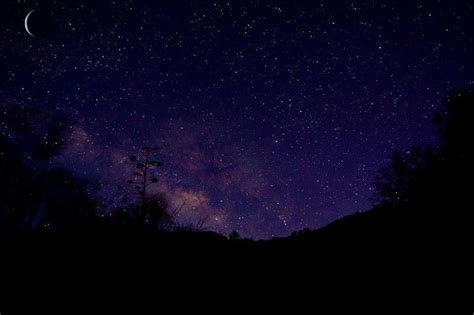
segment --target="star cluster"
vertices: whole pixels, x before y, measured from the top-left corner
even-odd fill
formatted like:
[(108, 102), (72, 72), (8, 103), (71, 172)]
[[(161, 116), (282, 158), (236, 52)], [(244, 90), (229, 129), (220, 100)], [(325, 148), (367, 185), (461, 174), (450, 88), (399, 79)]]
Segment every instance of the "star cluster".
[[(112, 206), (133, 198), (125, 183), (131, 171), (127, 158), (144, 145), (161, 145), (160, 157), (165, 163), (157, 190), (167, 194), (174, 205), (186, 203), (180, 215), (182, 222), (195, 222), (205, 217), (209, 228), (225, 233), (235, 229), (245, 236), (261, 238), (288, 234), (295, 229), (319, 227), (350, 213), (369, 209), (373, 178), (393, 150), (433, 141), (431, 114), (439, 99), (451, 89), (474, 84), (473, 4), (468, 1), (280, 1), (276, 0), (214, 1), (56, 1), (7, 1), (0, 4), (0, 94), (2, 102), (9, 100), (65, 113), (72, 118), (69, 146), (54, 162), (98, 184), (99, 194)], [(22, 23), (26, 14), (36, 8), (50, 12), (54, 27), (45, 39), (33, 38), (26, 33)]]

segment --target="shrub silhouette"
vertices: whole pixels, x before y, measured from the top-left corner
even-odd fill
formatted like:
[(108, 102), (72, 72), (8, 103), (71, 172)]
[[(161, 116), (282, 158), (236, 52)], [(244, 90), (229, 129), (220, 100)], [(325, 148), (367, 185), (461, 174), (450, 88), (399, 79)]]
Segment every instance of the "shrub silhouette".
[(236, 240), (240, 239), (241, 236), (240, 235), (238, 232), (239, 231), (233, 230), (229, 235), (229, 240)]
[(145, 229), (152, 230), (171, 230), (174, 226), (173, 215), (168, 212), (169, 207), (169, 203), (164, 195), (158, 194), (159, 195), (147, 196), (143, 202), (128, 205), (125, 207), (117, 207), (112, 212), (112, 223), (116, 224), (134, 226)]

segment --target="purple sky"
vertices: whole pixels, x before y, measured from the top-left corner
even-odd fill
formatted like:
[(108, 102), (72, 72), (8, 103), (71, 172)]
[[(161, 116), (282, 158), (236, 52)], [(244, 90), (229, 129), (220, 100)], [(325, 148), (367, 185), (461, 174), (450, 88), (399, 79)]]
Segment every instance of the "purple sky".
[[(125, 182), (133, 171), (126, 159), (144, 145), (161, 145), (160, 157), (165, 163), (157, 189), (167, 194), (174, 205), (187, 202), (180, 216), (180, 222), (194, 222), (207, 217), (207, 227), (223, 233), (236, 229), (244, 236), (259, 238), (290, 234), (295, 229), (319, 227), (349, 213), (370, 209), (373, 178), (393, 149), (407, 150), (411, 145), (433, 141), (431, 113), (449, 89), (474, 85), (473, 4), (468, 1), (257, 1), (26, 1), (22, 3), (13, 0), (0, 3), (0, 101), (29, 105), (66, 113), (71, 119), (72, 135), (65, 150), (54, 162), (100, 184), (98, 194), (111, 206), (129, 201), (133, 198)], [(45, 38), (33, 38), (26, 33), (23, 24), (26, 13), (36, 8), (39, 15), (49, 12), (53, 18), (52, 28)]]

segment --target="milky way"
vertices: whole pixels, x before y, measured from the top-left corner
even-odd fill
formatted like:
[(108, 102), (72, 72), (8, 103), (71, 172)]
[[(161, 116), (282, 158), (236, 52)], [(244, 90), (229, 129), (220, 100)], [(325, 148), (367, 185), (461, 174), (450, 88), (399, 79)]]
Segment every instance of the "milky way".
[[(208, 228), (225, 233), (235, 229), (245, 236), (261, 238), (288, 234), (297, 229), (320, 227), (342, 216), (371, 208), (373, 178), (393, 149), (406, 150), (412, 145), (434, 141), (430, 114), (449, 89), (474, 85), (473, 3), (466, 1), (195, 1), (3, 1), (0, 5), (0, 101), (39, 107), (64, 113), (70, 117), (71, 136), (67, 146), (54, 162), (91, 181), (108, 206), (129, 202), (133, 197), (126, 184), (132, 170), (127, 158), (144, 145), (161, 145), (159, 156), (165, 163), (156, 189), (167, 194), (175, 206), (186, 202), (179, 220), (190, 223), (206, 218)], [(23, 27), (24, 16), (35, 8), (51, 14), (54, 26), (45, 38), (31, 38)]]

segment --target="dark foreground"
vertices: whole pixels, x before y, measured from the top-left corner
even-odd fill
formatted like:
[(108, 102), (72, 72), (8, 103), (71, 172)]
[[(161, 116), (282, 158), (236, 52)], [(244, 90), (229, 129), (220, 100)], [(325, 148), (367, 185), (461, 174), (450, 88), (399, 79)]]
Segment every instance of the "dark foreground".
[[(247, 303), (252, 299), (262, 300), (266, 293), (274, 298), (273, 307), (297, 297), (310, 296), (311, 303), (328, 295), (334, 298), (347, 296), (384, 301), (395, 306), (413, 302), (423, 308), (441, 305), (469, 310), (472, 305), (472, 248), (468, 230), (450, 227), (453, 222), (446, 220), (444, 229), (440, 229), (439, 221), (425, 220), (425, 226), (415, 219), (410, 224), (405, 220), (403, 211), (378, 208), (348, 217), (319, 230), (296, 233), (290, 237), (263, 241), (240, 240), (230, 241), (221, 235), (210, 232), (152, 233), (126, 231), (113, 226), (109, 230), (55, 234), (2, 234), (2, 314), (27, 314), (26, 309), (49, 311), (84, 310), (88, 313), (94, 313), (102, 306), (105, 314), (113, 313), (112, 308), (133, 307), (135, 313), (141, 313), (135, 307), (149, 307), (154, 310), (161, 309), (161, 305), (204, 310), (215, 302), (225, 299)], [(198, 300), (194, 306), (184, 302), (191, 298)]]

